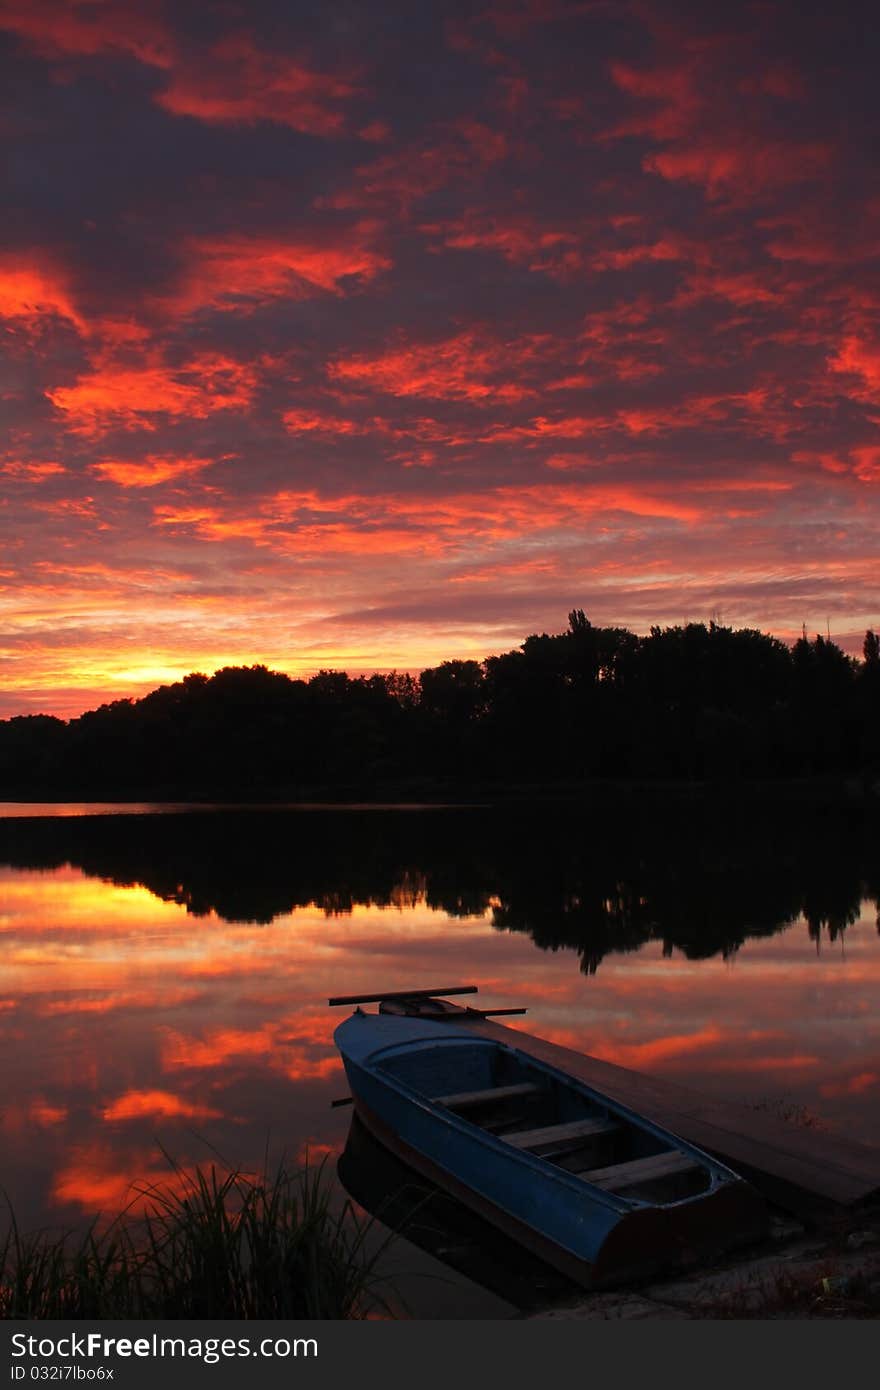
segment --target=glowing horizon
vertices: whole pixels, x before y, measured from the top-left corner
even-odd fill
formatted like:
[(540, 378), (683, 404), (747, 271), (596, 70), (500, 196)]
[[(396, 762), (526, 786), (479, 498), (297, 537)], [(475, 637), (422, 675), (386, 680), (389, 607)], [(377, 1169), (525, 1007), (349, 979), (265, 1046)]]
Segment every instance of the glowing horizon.
[(874, 65), (868, 25), (780, 0), (760, 8), (624, 2), (618, 6), (506, 0), (483, 11), (468, 5), (336, 7), (257, 0), (238, 14), (204, 3), (142, 7), (129, 0), (0, 0), (10, 172), (0, 263), (4, 437), (0, 445), (0, 653), (5, 671), (0, 713), (73, 714), (202, 671), (258, 663), (289, 673), (403, 671), (510, 650), (532, 632), (563, 631), (568, 610), (582, 607), (596, 626), (648, 627), (715, 619), (792, 640), (806, 627), (858, 653), (866, 628), (880, 626), (880, 334), (876, 272), (880, 200), (873, 191)]

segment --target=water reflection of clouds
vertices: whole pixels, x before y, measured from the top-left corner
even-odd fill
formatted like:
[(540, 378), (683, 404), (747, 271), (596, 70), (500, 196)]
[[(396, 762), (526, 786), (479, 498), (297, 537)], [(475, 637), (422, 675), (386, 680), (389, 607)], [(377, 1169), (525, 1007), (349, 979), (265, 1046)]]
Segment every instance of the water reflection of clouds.
[(573, 947), (539, 951), (529, 934), (496, 930), (492, 913), (454, 918), (419, 901), (411, 906), (358, 905), (339, 915), (314, 905), (290, 911), (266, 926), (187, 916), (184, 908), (135, 886), (126, 888), (92, 879), (69, 867), (46, 871), (5, 871), (0, 1033), (7, 1059), (0, 1122), (5, 1141), (4, 1186), (31, 1197), (35, 1211), (108, 1210), (128, 1199), (132, 1179), (158, 1181), (169, 1169), (157, 1161), (157, 1136), (185, 1168), (219, 1151), (235, 1162), (255, 1162), (267, 1139), (290, 1152), (335, 1153), (344, 1139), (347, 1113), (329, 1110), (329, 1100), (346, 1092), (332, 1034), (342, 1012), (325, 1008), (326, 997), (339, 991), (475, 981), (485, 1006), (527, 1004), (529, 1015), (511, 1024), (595, 1055), (713, 1092), (753, 1100), (791, 1096), (866, 1139), (876, 1130), (880, 1092), (880, 1027), (874, 1007), (880, 983), (880, 950), (872, 912), (819, 954), (803, 920), (775, 936), (747, 940), (734, 958), (691, 959), (657, 941), (605, 957), (599, 975), (584, 975)]
[(147, 1117), (154, 1119), (181, 1118), (194, 1119), (212, 1119), (221, 1117), (221, 1112), (202, 1104), (190, 1102), (179, 1096), (166, 1091), (152, 1089), (127, 1091), (105, 1106), (100, 1117), (106, 1122), (115, 1123), (141, 1119)]
[(537, 1010), (527, 1026), (557, 1042), (624, 1065), (748, 1101), (764, 1099), (768, 1093), (795, 1100), (866, 1139), (876, 1138), (880, 1113), (880, 1025), (875, 1002), (880, 992), (880, 952), (874, 920), (864, 915), (847, 930), (845, 952), (837, 944), (818, 955), (804, 922), (796, 923), (783, 935), (744, 944), (735, 960), (689, 961), (678, 952), (665, 959), (656, 943), (644, 946), (635, 963), (630, 956), (606, 958), (598, 985), (602, 1007), (588, 1013), (560, 1004)]

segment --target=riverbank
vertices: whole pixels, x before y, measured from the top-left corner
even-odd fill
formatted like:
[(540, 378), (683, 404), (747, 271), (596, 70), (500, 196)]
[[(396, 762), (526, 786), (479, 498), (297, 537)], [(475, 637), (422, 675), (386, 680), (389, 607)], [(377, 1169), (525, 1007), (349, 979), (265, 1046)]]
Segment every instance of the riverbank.
[(880, 1207), (828, 1226), (808, 1228), (781, 1215), (773, 1224), (768, 1241), (699, 1270), (635, 1288), (587, 1294), (527, 1315), (531, 1318), (566, 1320), (829, 1319), (880, 1318)]
[(41, 787), (15, 785), (0, 788), (0, 817), (59, 813), (65, 807), (81, 814), (118, 814), (124, 811), (185, 811), (210, 809), (351, 810), (458, 809), (492, 806), (510, 807), (543, 805), (681, 807), (705, 805), (738, 807), (751, 804), (880, 808), (880, 778), (867, 776), (698, 780), (690, 779), (611, 778), (549, 782), (509, 781), (449, 782), (432, 779), (344, 784), (301, 784), (270, 787), (177, 785), (106, 787), (76, 785)]

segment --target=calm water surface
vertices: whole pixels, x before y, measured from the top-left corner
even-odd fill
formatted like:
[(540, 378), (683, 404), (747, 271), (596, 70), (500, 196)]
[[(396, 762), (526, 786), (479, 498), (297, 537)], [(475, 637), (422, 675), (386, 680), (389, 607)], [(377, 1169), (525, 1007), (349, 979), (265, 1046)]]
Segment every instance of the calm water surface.
[[(880, 1136), (880, 951), (874, 828), (827, 819), (793, 825), (789, 817), (637, 818), (628, 810), (594, 818), (566, 809), (535, 815), (473, 811), (205, 812), (0, 819), (0, 1000), (2, 1161), (0, 1179), (24, 1225), (67, 1224), (124, 1206), (132, 1184), (168, 1176), (159, 1143), (185, 1167), (221, 1156), (254, 1168), (266, 1149), (337, 1159), (347, 1140), (352, 1111), (329, 1106), (348, 1091), (331, 1033), (345, 1012), (325, 1007), (333, 993), (477, 982), (484, 1006), (528, 1005), (528, 1016), (510, 1024), (647, 1073), (774, 1109), (804, 1107), (827, 1125), (870, 1141)], [(402, 1289), (417, 1316), (505, 1315), (510, 1305), (406, 1242), (395, 1255)]]

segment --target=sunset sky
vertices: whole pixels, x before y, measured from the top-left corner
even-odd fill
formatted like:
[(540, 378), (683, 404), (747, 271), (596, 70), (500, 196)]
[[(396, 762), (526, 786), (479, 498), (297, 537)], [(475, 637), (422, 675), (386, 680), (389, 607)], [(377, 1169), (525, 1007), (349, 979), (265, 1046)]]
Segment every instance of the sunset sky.
[(561, 631), (575, 605), (599, 625), (718, 620), (796, 637), (803, 623), (858, 653), (865, 628), (880, 624), (880, 217), (877, 10), (866, 5), (545, 0), (340, 0), (131, 0), (0, 0), (0, 122), (6, 154), (0, 258), (3, 360), (0, 447), (0, 715), (40, 711), (65, 715), (221, 664), (261, 662), (294, 673), (407, 669), (508, 649), (536, 630)]

